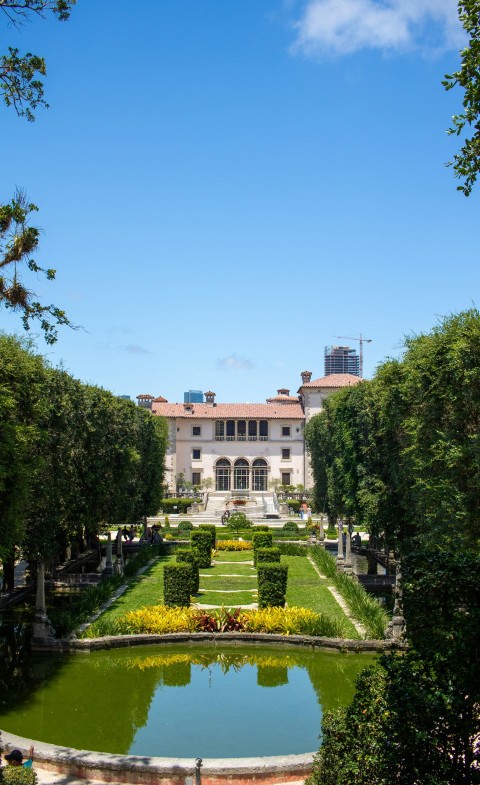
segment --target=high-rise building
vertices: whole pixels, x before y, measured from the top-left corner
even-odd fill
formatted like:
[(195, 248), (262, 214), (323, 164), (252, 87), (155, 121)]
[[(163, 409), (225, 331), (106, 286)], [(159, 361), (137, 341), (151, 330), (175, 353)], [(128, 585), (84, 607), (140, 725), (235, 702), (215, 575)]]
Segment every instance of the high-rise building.
[(356, 376), (360, 376), (360, 359), (356, 350), (347, 346), (326, 346), (324, 352), (324, 370), (325, 376), (336, 374), (351, 374)]
[(198, 390), (190, 390), (185, 392), (184, 393), (184, 403), (204, 403), (203, 392)]

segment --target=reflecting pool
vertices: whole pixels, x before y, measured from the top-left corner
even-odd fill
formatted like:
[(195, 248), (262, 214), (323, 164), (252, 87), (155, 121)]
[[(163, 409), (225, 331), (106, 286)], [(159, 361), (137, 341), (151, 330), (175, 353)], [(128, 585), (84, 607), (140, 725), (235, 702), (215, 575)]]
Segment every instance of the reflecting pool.
[(357, 673), (373, 661), (374, 655), (314, 651), (288, 647), (245, 645), (168, 645), (40, 658), (32, 660), (28, 690), (3, 693), (0, 708), (0, 728), (18, 735), (60, 745), (112, 753), (175, 757), (249, 757), (311, 752), (318, 748), (322, 711), (347, 703), (352, 697)]

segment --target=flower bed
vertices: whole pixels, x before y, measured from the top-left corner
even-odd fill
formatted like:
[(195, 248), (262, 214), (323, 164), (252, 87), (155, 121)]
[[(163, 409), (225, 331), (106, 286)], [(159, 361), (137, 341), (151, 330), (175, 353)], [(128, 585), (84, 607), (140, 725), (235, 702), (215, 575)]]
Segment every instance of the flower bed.
[(224, 608), (214, 611), (208, 611), (191, 608), (176, 608), (160, 605), (129, 612), (117, 619), (110, 622), (96, 623), (88, 629), (86, 636), (95, 638), (99, 635), (152, 634), (164, 634), (178, 632), (256, 632), (289, 635), (305, 635), (335, 637), (343, 637), (342, 625), (337, 621), (324, 614), (316, 613), (308, 609), (291, 607), (283, 608), (277, 607), (260, 610), (230, 611)]
[(216, 547), (215, 551), (243, 551), (252, 550), (252, 543), (248, 541), (240, 540), (217, 540)]

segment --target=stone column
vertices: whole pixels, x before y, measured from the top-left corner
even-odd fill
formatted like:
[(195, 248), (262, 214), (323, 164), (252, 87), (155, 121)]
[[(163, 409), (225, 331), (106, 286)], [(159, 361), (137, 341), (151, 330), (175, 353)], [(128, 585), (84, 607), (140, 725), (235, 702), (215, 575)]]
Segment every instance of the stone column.
[(45, 595), (45, 565), (43, 560), (38, 562), (37, 567), (37, 583), (36, 606), (33, 629), (33, 635), (34, 639), (45, 639), (54, 637), (54, 632), (51, 626), (46, 612)]
[(120, 526), (118, 529), (116, 541), (116, 561), (114, 566), (114, 570), (115, 574), (123, 575), (123, 568), (124, 564), (123, 560), (122, 537), (122, 529)]
[(340, 518), (338, 521), (338, 551), (336, 563), (337, 565), (337, 571), (342, 572), (344, 569), (343, 540), (343, 522)]
[(143, 533), (141, 538), (144, 542), (148, 542), (148, 527), (147, 516), (143, 516)]
[(351, 557), (351, 539), (349, 531), (347, 527), (346, 534), (346, 541), (345, 556), (344, 571), (349, 574), (352, 574), (353, 571)]
[(324, 543), (325, 539), (325, 534), (323, 522), (323, 518), (320, 518), (319, 525), (319, 531), (318, 538), (321, 543)]
[(109, 530), (107, 537), (106, 556), (106, 560), (105, 567), (102, 573), (104, 577), (108, 577), (113, 574), (112, 549), (111, 533)]
[(401, 579), (400, 562), (397, 566), (396, 575), (395, 598), (392, 618), (387, 627), (385, 634), (385, 639), (393, 641), (400, 642), (404, 639), (405, 631), (405, 620), (401, 612)]

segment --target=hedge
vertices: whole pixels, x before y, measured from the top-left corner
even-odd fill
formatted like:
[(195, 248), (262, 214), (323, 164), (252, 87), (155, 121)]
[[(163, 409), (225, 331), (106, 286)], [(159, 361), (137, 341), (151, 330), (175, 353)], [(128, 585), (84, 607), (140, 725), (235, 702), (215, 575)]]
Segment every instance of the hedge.
[(282, 503), (285, 503), (294, 513), (298, 513), (300, 506), (303, 503), (299, 500), (295, 499), (287, 499)]
[(257, 564), (258, 565), (262, 563), (280, 563), (280, 549), (276, 547), (272, 547), (270, 548), (258, 548), (256, 552)]
[(284, 532), (289, 532), (297, 534), (299, 533), (299, 528), (296, 522), (292, 521), (288, 521), (283, 525), (282, 530)]
[(192, 498), (170, 498), (168, 499), (163, 499), (161, 502), (161, 507), (164, 514), (186, 513), (187, 508), (191, 507), (196, 500)]
[(211, 542), (211, 550), (215, 549), (216, 545), (216, 526), (213, 524), (202, 524), (199, 526), (199, 530), (203, 531), (207, 531), (211, 532), (212, 541)]
[(192, 582), (192, 565), (184, 562), (173, 564), (166, 564), (164, 568), (164, 601), (166, 606), (189, 607), (190, 603), (190, 593)]
[(190, 548), (179, 548), (175, 551), (176, 563), (186, 563), (192, 566), (192, 580), (190, 590), (190, 594), (197, 594), (199, 589), (199, 574), (198, 555)]
[(285, 607), (287, 584), (288, 566), (279, 564), (258, 564), (258, 607), (261, 609), (271, 607)]
[(205, 531), (197, 530), (192, 532), (191, 537), (191, 542), (192, 550), (196, 553), (198, 560), (198, 566), (201, 568), (207, 568), (211, 566), (211, 554), (212, 550), (211, 545), (212, 537), (210, 531)]
[(254, 557), (254, 563), (256, 566), (256, 553), (258, 548), (271, 548), (273, 545), (273, 533), (260, 531), (254, 533), (252, 538)]

